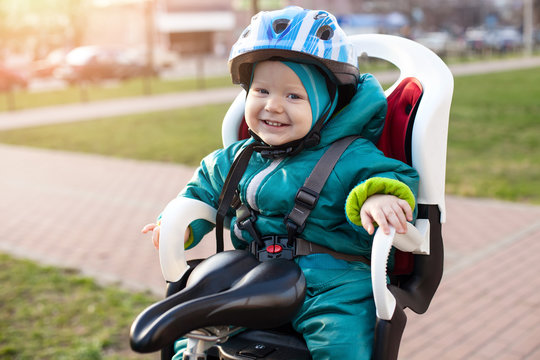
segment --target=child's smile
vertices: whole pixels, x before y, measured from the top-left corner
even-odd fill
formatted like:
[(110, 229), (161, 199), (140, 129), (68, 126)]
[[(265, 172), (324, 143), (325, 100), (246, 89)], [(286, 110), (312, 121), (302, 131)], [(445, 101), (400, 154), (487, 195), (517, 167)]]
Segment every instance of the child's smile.
[(302, 83), (293, 70), (283, 63), (276, 61), (265, 61), (256, 65), (253, 80), (246, 99), (245, 116), (249, 128), (259, 136), (265, 143), (275, 146), (284, 144), (302, 138), (308, 133), (312, 125), (312, 113), (307, 93)]
[(267, 120), (263, 120), (264, 123), (270, 126), (272, 126), (279, 127), (284, 126), (284, 125), (278, 122), (275, 122)]

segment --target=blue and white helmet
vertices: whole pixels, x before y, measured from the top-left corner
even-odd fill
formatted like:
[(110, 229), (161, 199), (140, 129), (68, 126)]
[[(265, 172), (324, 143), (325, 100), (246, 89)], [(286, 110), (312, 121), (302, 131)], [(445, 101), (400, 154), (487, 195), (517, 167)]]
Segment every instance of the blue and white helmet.
[(292, 6), (281, 10), (260, 12), (251, 18), (251, 24), (243, 31), (238, 40), (233, 46), (229, 58), (229, 66), (233, 82), (244, 86), (248, 85), (251, 78), (252, 65), (257, 62), (275, 58), (282, 58), (294, 61), (314, 64), (322, 68), (337, 85), (356, 85), (359, 74), (357, 57), (354, 48), (332, 14), (322, 10), (307, 10), (296, 6)]

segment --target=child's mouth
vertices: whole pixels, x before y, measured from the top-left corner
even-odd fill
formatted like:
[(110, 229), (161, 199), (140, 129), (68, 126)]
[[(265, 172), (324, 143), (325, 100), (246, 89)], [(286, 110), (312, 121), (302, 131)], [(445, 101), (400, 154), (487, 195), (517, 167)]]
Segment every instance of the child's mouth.
[(276, 127), (280, 127), (285, 125), (284, 124), (277, 122), (267, 120), (263, 120), (264, 123), (270, 126)]

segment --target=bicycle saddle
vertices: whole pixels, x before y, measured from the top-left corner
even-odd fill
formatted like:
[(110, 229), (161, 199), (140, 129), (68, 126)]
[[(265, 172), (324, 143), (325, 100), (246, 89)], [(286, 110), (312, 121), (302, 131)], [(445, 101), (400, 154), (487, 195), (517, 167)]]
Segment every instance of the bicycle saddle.
[(260, 263), (249, 252), (241, 250), (219, 252), (200, 263), (189, 276), (186, 287), (177, 293), (148, 307), (136, 318), (131, 328), (130, 341), (132, 349), (138, 352), (151, 352), (159, 350), (191, 331), (213, 325), (227, 325), (245, 327), (256, 329), (265, 329), (280, 326), (290, 321), (302, 304), (305, 296), (305, 279), (299, 267), (291, 260), (276, 260)]

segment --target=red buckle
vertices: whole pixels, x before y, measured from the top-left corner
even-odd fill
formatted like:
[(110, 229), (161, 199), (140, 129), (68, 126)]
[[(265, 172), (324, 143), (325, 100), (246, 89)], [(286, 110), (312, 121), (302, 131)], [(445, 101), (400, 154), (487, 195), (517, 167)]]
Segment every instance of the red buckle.
[(277, 244), (275, 245), (269, 245), (266, 249), (267, 252), (273, 254), (280, 253), (283, 249), (281, 245), (277, 245)]

